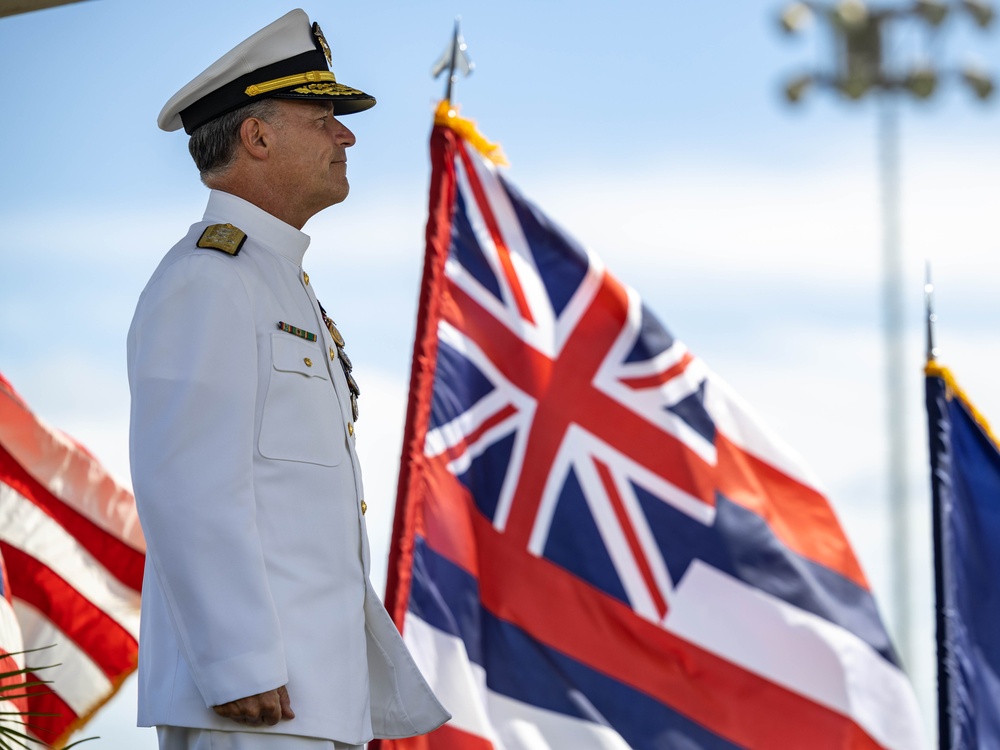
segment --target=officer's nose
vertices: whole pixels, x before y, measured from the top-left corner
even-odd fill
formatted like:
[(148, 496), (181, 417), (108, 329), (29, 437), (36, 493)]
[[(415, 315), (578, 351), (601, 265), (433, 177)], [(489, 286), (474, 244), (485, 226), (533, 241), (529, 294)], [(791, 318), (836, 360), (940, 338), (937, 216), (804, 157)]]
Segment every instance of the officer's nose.
[(334, 119), (339, 127), (335, 135), (338, 144), (346, 148), (353, 146), (356, 142), (356, 138), (352, 131), (335, 118)]

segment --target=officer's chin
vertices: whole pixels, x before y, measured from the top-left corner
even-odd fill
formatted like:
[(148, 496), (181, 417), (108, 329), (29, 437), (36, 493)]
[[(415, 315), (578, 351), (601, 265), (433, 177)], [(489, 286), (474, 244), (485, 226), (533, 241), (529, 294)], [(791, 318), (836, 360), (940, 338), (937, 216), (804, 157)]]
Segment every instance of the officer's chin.
[(345, 180), (342, 186), (341, 185), (335, 193), (330, 196), (330, 202), (327, 206), (332, 206), (343, 202), (349, 196), (350, 188), (349, 183)]

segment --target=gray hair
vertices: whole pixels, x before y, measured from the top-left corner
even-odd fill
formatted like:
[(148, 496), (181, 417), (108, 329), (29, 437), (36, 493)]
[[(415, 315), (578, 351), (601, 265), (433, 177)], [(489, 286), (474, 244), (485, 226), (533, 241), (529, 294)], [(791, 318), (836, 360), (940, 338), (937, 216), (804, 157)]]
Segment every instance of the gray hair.
[(240, 139), (239, 131), (244, 120), (251, 117), (274, 123), (278, 117), (278, 107), (275, 99), (270, 98), (248, 104), (214, 119), (201, 126), (191, 135), (188, 146), (191, 155), (200, 173), (203, 183), (224, 173), (235, 160)]

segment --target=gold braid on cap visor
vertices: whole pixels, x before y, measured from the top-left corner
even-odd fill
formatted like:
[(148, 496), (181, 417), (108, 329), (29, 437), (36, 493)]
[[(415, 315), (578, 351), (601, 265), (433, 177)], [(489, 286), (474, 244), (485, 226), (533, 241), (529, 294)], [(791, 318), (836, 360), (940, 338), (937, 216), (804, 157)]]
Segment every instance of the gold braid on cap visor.
[(245, 90), (246, 95), (251, 97), (299, 84), (311, 83), (324, 81), (336, 83), (335, 75), (328, 71), (311, 71), (305, 73), (287, 76), (248, 86)]

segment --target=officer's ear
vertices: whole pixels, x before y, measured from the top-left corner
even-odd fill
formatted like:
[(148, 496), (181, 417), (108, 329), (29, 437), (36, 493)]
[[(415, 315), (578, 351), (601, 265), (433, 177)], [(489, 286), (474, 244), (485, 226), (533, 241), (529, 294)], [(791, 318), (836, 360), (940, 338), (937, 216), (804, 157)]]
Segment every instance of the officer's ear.
[(241, 124), (239, 133), (242, 144), (252, 158), (263, 160), (268, 159), (274, 131), (273, 126), (258, 117), (247, 117)]

